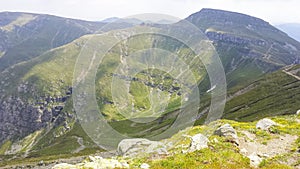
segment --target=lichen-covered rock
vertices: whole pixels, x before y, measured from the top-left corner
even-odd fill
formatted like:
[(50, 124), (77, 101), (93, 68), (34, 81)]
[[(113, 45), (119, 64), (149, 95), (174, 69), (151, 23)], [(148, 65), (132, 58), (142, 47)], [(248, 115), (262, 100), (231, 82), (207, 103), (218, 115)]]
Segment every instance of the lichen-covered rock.
[(229, 124), (226, 124), (222, 126), (217, 129), (214, 133), (214, 135), (216, 135), (226, 137), (226, 139), (229, 139), (227, 140), (236, 144), (236, 145), (240, 145), (239, 144), (237, 133), (235, 129)]
[(207, 137), (201, 134), (196, 134), (195, 136), (191, 137), (191, 145), (189, 149), (189, 152), (194, 152), (192, 151), (200, 150), (204, 148), (207, 148), (208, 146), (207, 144), (209, 140), (208, 139)]
[(266, 118), (263, 119), (259, 120), (256, 125), (257, 130), (258, 129), (265, 130), (269, 130), (270, 127), (277, 125), (278, 124), (270, 119)]
[(155, 141), (151, 141), (147, 139), (137, 138), (135, 139), (125, 139), (120, 142), (118, 146), (118, 150), (117, 151), (119, 155), (129, 157), (140, 157), (145, 156), (148, 154), (152, 154), (163, 155), (168, 154), (168, 152), (165, 145), (163, 143)]

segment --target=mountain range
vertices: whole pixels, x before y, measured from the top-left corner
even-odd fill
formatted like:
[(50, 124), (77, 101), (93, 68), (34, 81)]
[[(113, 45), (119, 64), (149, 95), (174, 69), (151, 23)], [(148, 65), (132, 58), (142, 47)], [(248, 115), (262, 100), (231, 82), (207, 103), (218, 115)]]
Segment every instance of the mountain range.
[[(73, 74), (77, 59), (85, 45), (91, 38), (98, 37), (105, 41), (109, 41), (110, 36), (121, 36), (119, 30), (124, 34), (130, 34), (133, 30), (145, 27), (157, 30), (164, 28), (167, 24), (151, 23), (134, 23), (127, 20), (120, 22), (112, 22), (117, 18), (113, 18), (100, 22), (93, 22), (59, 17), (55, 16), (26, 13), (2, 12), (0, 16), (0, 143), (0, 160), (5, 161), (21, 160), (25, 158), (58, 158), (83, 155), (102, 151), (86, 133), (79, 123), (74, 110), (72, 97), (73, 93)], [(300, 43), (262, 19), (238, 13), (213, 9), (203, 9), (196, 13), (192, 14), (182, 21), (172, 24), (178, 26), (186, 20), (196, 26), (206, 36), (208, 41), (215, 49), (223, 65), (227, 82), (227, 100), (222, 118), (244, 122), (258, 120), (265, 117), (293, 114), (299, 109), (300, 99)], [(156, 35), (141, 35), (115, 45), (103, 59), (95, 75), (95, 97), (101, 113), (112, 127), (119, 132), (132, 137), (150, 137), (161, 133), (171, 126), (178, 115), (180, 107), (183, 87), (169, 73), (156, 69), (149, 69), (139, 72), (133, 77), (127, 77), (119, 76), (115, 71), (120, 63), (129, 62), (137, 64), (135, 60), (126, 60), (126, 56), (133, 54), (140, 50), (154, 47), (169, 51), (173, 51), (183, 58), (197, 77), (196, 81), (199, 88), (201, 100), (195, 125), (203, 124), (209, 111), (211, 93), (207, 91), (213, 88), (203, 63), (194, 60), (195, 54), (186, 46), (180, 44), (175, 40)], [(143, 124), (124, 118), (118, 111), (111, 92), (113, 78), (123, 79), (131, 78), (136, 80), (131, 82), (129, 90), (130, 96), (129, 101), (135, 111), (144, 114), (157, 110), (151, 104), (165, 105), (164, 112), (153, 121)], [(155, 103), (155, 99), (151, 100), (148, 95), (155, 97), (169, 98), (169, 103)], [(110, 27), (104, 27), (107, 22), (111, 23)], [(158, 95), (152, 91), (160, 91)]]

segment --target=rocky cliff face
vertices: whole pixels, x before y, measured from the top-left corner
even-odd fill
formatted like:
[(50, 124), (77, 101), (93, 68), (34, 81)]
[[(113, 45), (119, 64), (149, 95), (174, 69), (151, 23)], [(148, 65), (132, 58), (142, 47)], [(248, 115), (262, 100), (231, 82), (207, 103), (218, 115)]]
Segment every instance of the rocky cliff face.
[[(191, 22), (197, 26), (212, 40), (218, 42), (223, 42), (223, 46), (228, 45), (235, 45), (240, 47), (244, 47), (251, 48), (252, 51), (258, 52), (264, 55), (261, 60), (265, 62), (270, 62), (281, 65), (286, 64), (293, 64), (296, 59), (299, 59), (300, 53), (300, 46), (298, 42), (288, 36), (283, 32), (266, 22), (261, 19), (238, 13), (220, 10), (208, 9), (204, 9), (192, 15), (185, 19)], [(227, 53), (219, 53), (221, 57)], [(241, 59), (243, 56), (240, 56)], [(285, 58), (283, 59), (283, 55)]]
[[(213, 41), (220, 57), (227, 75), (228, 82), (228, 86), (231, 87), (237, 84), (252, 81), (260, 75), (277, 70), (282, 67), (299, 62), (300, 54), (300, 44), (285, 33), (277, 29), (264, 20), (244, 14), (220, 10), (208, 9), (202, 9), (202, 10), (189, 16), (186, 19), (195, 25), (205, 33), (209, 39)], [(254, 71), (256, 75), (252, 75)]]
[[(3, 143), (3, 141), (11, 139), (21, 138), (27, 135), (36, 131), (44, 128), (55, 127), (59, 125), (63, 125), (66, 129), (66, 130), (70, 129), (66, 121), (67, 118), (73, 118), (75, 115), (67, 113), (63, 110), (68, 99), (70, 99), (72, 92), (71, 86), (62, 97), (54, 97), (50, 96), (44, 97), (39, 97), (32, 102), (30, 102), (26, 99), (19, 97), (15, 96), (11, 96), (1, 101), (0, 106), (0, 143)], [(22, 87), (24, 91), (25, 86), (22, 86)]]
[(261, 46), (263, 47), (266, 46), (266, 42), (262, 39), (251, 38), (249, 37), (237, 36), (233, 34), (225, 33), (216, 32), (212, 31), (206, 31), (205, 33), (210, 40), (215, 41), (221, 41), (226, 43), (230, 43), (240, 45), (251, 45), (249, 44)]

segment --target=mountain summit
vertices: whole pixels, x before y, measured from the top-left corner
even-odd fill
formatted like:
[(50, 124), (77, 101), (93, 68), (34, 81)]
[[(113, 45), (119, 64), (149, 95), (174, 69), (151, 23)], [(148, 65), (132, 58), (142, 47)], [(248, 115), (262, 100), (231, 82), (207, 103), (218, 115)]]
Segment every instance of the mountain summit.
[(264, 73), (276, 70), (279, 68), (287, 65), (300, 63), (300, 43), (291, 38), (285, 33), (266, 22), (261, 19), (247, 15), (233, 12), (211, 9), (202, 9), (202, 10), (189, 16), (186, 19), (197, 26), (206, 34), (209, 39), (213, 41), (221, 59), (222, 59), (224, 67), (227, 73), (228, 84), (232, 86), (241, 81), (247, 81), (255, 79), (258, 76)]

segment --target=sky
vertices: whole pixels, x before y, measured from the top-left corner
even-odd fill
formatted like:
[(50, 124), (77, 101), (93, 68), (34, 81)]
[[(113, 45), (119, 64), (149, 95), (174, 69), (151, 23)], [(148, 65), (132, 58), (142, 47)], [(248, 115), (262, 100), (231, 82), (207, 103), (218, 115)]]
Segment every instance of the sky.
[(220, 9), (243, 13), (263, 19), (271, 24), (292, 23), (300, 23), (300, 14), (299, 10), (300, 6), (300, 0), (0, 0), (0, 11), (9, 11), (26, 12), (50, 14), (65, 17), (81, 19), (93, 21), (99, 21), (111, 17), (125, 17), (137, 14), (148, 13), (157, 13), (171, 15), (182, 19), (185, 18), (191, 14), (201, 10), (203, 8), (209, 8)]

